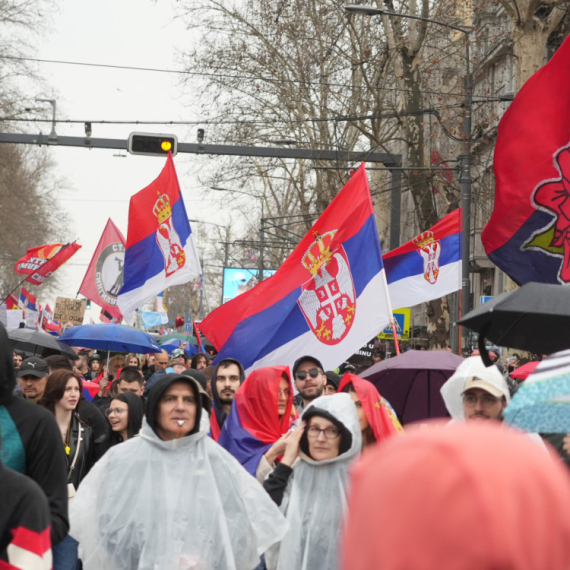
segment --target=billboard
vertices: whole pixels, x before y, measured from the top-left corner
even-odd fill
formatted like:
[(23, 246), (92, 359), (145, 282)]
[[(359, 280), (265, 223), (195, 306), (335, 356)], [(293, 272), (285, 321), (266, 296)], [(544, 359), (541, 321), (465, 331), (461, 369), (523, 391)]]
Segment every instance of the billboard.
[[(258, 282), (258, 268), (224, 268), (223, 285), (223, 301), (224, 303), (253, 288)], [(264, 279), (275, 274), (276, 270), (269, 270), (264, 270)]]

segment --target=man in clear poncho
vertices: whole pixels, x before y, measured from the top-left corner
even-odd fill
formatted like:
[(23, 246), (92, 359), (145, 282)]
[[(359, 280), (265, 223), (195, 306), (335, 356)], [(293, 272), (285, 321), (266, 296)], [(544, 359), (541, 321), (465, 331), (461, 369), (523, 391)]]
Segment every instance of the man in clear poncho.
[(93, 468), (79, 488), (71, 508), (71, 535), (80, 542), (79, 551), (85, 570), (183, 570), (252, 570), (259, 562), (261, 554), (284, 536), (288, 526), (285, 519), (257, 481), (246, 472), (233, 457), (207, 436), (209, 425), (208, 417), (201, 406), (198, 387), (194, 379), (184, 375), (168, 374), (156, 382), (149, 394), (145, 419), (139, 436), (111, 449)]
[[(291, 435), (290, 440), (299, 444), (289, 443), (282, 462), (264, 483), (264, 487), (284, 512), (289, 524), (289, 530), (280, 544), (273, 547), (266, 554), (267, 569), (272, 570), (335, 570), (339, 565), (339, 549), (342, 527), (347, 505), (348, 479), (350, 466), (359, 456), (361, 448), (361, 432), (355, 405), (349, 394), (335, 394), (314, 399), (305, 409), (301, 418), (303, 422)], [(300, 459), (293, 461), (300, 446)], [(289, 458), (290, 449), (296, 452)]]

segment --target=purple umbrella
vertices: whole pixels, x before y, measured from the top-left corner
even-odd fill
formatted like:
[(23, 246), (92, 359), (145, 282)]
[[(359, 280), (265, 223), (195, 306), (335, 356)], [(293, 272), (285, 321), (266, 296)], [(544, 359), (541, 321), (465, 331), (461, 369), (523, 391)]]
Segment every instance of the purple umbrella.
[(447, 351), (422, 351), (410, 350), (396, 357), (385, 360), (374, 365), (359, 375), (373, 383), (383, 397), (390, 402), (402, 424), (406, 424), (431, 418), (448, 417), (446, 407), (440, 393), (440, 388), (455, 371), (464, 359)]

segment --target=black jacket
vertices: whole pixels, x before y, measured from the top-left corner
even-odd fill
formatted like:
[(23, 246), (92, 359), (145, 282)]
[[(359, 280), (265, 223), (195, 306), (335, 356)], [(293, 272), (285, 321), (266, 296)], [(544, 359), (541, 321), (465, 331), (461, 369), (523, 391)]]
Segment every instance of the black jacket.
[(0, 459), (4, 465), (28, 476), (40, 486), (48, 499), (51, 519), (51, 538), (54, 545), (60, 542), (68, 533), (69, 528), (67, 508), (66, 458), (59, 429), (53, 415), (47, 409), (12, 394), (16, 384), (12, 359), (12, 348), (4, 327), (0, 322)]
[[(87, 474), (97, 458), (97, 451), (95, 446), (94, 435), (92, 428), (80, 419), (77, 414), (73, 414), (72, 416), (69, 440), (69, 453), (67, 456), (67, 482), (72, 483), (77, 490), (80, 483)], [(73, 469), (71, 468), (76, 454), (77, 450), (77, 458)], [(77, 445), (80, 440), (79, 450)]]

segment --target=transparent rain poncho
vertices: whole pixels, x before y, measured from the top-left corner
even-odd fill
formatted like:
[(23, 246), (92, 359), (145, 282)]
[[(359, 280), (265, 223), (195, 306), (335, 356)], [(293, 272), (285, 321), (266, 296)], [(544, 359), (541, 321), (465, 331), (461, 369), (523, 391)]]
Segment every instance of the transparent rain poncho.
[(289, 523), (289, 528), (280, 545), (271, 548), (266, 555), (267, 570), (312, 570), (319, 569), (334, 570), (339, 567), (340, 547), (343, 520), (346, 512), (349, 470), (354, 460), (358, 458), (361, 450), (361, 433), (355, 404), (347, 393), (318, 397), (304, 410), (303, 417), (310, 410), (317, 408), (327, 412), (343, 424), (352, 435), (352, 443), (348, 451), (332, 459), (321, 461), (315, 461), (303, 454), (295, 465), (283, 498), (281, 508)]
[(79, 488), (70, 510), (71, 535), (80, 542), (79, 550), (85, 570), (252, 570), (259, 562), (260, 555), (283, 537), (288, 526), (281, 513), (259, 484), (233, 457), (207, 436), (210, 421), (204, 412), (198, 433), (170, 441), (162, 441), (144, 419), (140, 436), (111, 448), (92, 469)]

